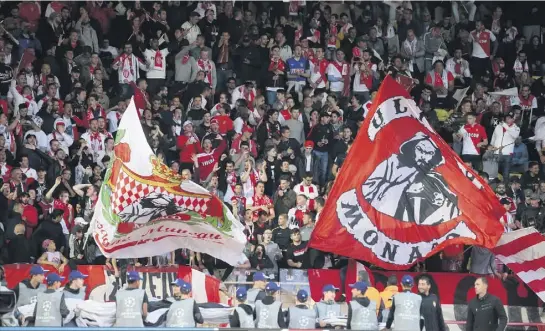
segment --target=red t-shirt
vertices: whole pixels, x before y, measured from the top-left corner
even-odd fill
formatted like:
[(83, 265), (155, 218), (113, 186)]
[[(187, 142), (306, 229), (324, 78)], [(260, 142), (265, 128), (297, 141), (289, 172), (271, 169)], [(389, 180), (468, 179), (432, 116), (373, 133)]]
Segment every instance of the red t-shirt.
[(70, 210), (69, 205), (68, 203), (64, 204), (61, 200), (57, 199), (56, 198), (53, 202), (52, 210), (59, 209), (63, 210), (64, 211), (63, 216), (63, 220), (68, 230), (70, 231), (73, 224), (73, 221), (70, 216)]

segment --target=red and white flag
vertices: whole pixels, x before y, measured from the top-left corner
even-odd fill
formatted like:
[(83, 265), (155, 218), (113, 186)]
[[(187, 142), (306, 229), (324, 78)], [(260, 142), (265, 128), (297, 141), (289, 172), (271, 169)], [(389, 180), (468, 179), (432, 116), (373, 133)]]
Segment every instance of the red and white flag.
[(492, 251), (500, 261), (506, 265), (511, 270), (533, 291), (539, 296), (541, 300), (545, 301), (545, 237), (533, 227), (506, 233), (501, 237), (496, 246)]
[(187, 248), (196, 252), (203, 252), (233, 265), (240, 261), (246, 241), (242, 225), (220, 199), (202, 187), (188, 180), (184, 180), (156, 157), (149, 145), (142, 129), (133, 98), (123, 116), (116, 134), (112, 161), (107, 171), (95, 209), (90, 230), (98, 246), (106, 257), (121, 258), (136, 258), (154, 256), (168, 253), (180, 248)]
[(220, 302), (220, 298), (219, 293), (220, 283), (219, 279), (192, 268), (188, 267), (180, 267), (178, 273), (178, 277), (184, 279), (184, 281), (188, 282), (192, 284), (192, 290), (193, 298), (197, 303)]
[(383, 82), (355, 141), (352, 150), (349, 154), (326, 202), (310, 241), (310, 246), (319, 250), (370, 262), (380, 267), (391, 270), (406, 269), (418, 261), (426, 258), (453, 244), (478, 245), (492, 249), (503, 233), (503, 227), (499, 221), (504, 212), (492, 190), (473, 171), (469, 170), (449, 146), (432, 128), (405, 88), (388, 75)]

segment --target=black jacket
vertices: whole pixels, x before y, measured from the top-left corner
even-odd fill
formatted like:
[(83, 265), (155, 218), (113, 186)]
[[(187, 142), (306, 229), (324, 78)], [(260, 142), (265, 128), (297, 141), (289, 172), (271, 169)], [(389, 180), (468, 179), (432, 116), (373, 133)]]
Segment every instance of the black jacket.
[[(288, 324), (286, 323), (282, 309), (279, 309), (277, 322), (280, 328), (287, 328), (288, 326)], [(275, 301), (274, 297), (270, 296), (265, 296), (267, 297), (263, 298), (262, 303), (265, 305), (270, 305), (275, 302)], [(254, 309), (254, 320), (256, 320), (256, 313)]]
[(506, 328), (507, 322), (507, 316), (503, 304), (498, 297), (488, 294), (481, 298), (476, 297), (469, 302), (466, 329), (468, 331), (502, 331)]
[[(365, 307), (370, 306), (368, 305), (372, 302), (366, 297), (359, 297), (357, 298), (352, 298), (360, 304)], [(346, 329), (351, 329), (351, 325), (352, 311), (352, 307), (349, 303), (348, 308), (347, 325)], [(382, 321), (382, 315), (383, 303), (381, 302), (380, 308), (378, 312), (377, 319), (379, 322)]]
[[(239, 328), (240, 326), (240, 320), (238, 314), (239, 313), (235, 310), (232, 312), (234, 313), (229, 316), (229, 321), (231, 329), (232, 328)], [(250, 305), (246, 304), (241, 304), (237, 306), (244, 310), (247, 314), (252, 315), (254, 314), (253, 308)]]
[(422, 299), (421, 308), (421, 315), (424, 319), (420, 321), (424, 324), (425, 330), (445, 331), (446, 329), (440, 302), (438, 297), (434, 294), (425, 295), (421, 294)]

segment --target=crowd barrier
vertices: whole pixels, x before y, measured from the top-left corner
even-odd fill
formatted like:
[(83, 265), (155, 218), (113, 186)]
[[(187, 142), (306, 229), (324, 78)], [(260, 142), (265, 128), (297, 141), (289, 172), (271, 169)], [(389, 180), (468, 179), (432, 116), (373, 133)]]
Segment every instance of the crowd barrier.
[[(445, 319), (450, 326), (450, 331), (462, 330), (467, 316), (467, 302), (475, 296), (473, 284), (477, 276), (471, 274), (449, 273), (412, 273), (379, 271), (373, 270), (370, 274), (372, 284), (380, 291), (384, 289), (389, 276), (396, 275), (399, 279), (406, 274), (412, 275), (416, 281), (424, 274), (431, 279), (432, 287), (431, 291), (439, 296)], [(505, 281), (495, 278), (489, 278), (489, 292), (499, 297), (505, 306), (511, 326), (509, 330), (545, 330), (545, 316), (542, 312), (543, 304), (539, 299), (523, 282), (511, 277)], [(315, 301), (321, 300), (321, 288), (326, 284), (332, 284), (338, 287), (342, 287), (339, 270), (325, 269), (297, 270), (280, 269), (277, 280), (281, 288), (280, 299), (287, 307), (295, 302), (295, 295), (299, 289), (307, 289)], [(90, 276), (86, 281), (88, 297), (94, 300), (112, 301), (117, 290), (125, 284), (124, 277), (116, 277), (104, 266), (79, 266), (78, 270)], [(238, 287), (250, 285), (253, 271), (237, 269), (222, 285), (212, 277), (208, 277), (199, 285), (195, 276), (192, 281), (194, 288), (205, 289), (204, 301), (213, 302), (232, 303), (230, 299)], [(143, 277), (142, 286), (150, 297), (163, 298), (171, 296), (171, 288), (169, 284), (178, 277), (185, 277), (193, 271), (187, 266), (175, 267), (151, 268), (136, 268)], [(28, 277), (30, 265), (5, 265), (7, 285), (11, 289), (19, 282)], [(356, 272), (348, 269), (345, 285), (355, 281)], [(350, 300), (350, 289), (345, 292)]]

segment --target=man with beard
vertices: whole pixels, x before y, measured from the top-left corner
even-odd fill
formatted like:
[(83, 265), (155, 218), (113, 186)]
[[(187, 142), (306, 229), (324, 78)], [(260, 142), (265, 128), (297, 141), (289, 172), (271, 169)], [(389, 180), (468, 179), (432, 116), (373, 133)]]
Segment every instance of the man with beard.
[(542, 205), (538, 194), (534, 193), (530, 195), (530, 201), (529, 205), (523, 210), (520, 216), (520, 220), (522, 227), (526, 228), (529, 227), (533, 227), (540, 232), (543, 233), (545, 232), (545, 209)]
[(525, 190), (528, 189), (535, 191), (538, 189), (539, 183), (541, 181), (541, 177), (539, 173), (540, 171), (540, 167), (538, 163), (534, 161), (531, 161), (528, 166), (528, 171), (522, 175), (521, 180), (521, 188)]
[[(405, 222), (414, 222), (421, 225), (436, 225), (457, 217), (460, 213), (457, 204), (457, 197), (450, 189), (440, 173), (433, 170), (444, 162), (441, 152), (433, 140), (428, 136), (420, 132), (404, 143), (399, 148), (399, 154), (393, 154), (377, 166), (375, 170), (363, 185), (362, 189), (365, 199), (378, 211)], [(396, 174), (402, 175), (394, 178), (387, 170), (397, 168)], [(397, 201), (398, 203), (391, 203), (385, 204), (384, 201)]]
[(430, 293), (431, 286), (431, 282), (429, 278), (423, 275), (418, 282), (418, 289), (419, 293), (422, 298), (421, 308), (420, 312), (423, 318), (425, 330), (444, 331), (446, 330), (445, 324), (441, 307), (441, 304), (436, 294)]
[(513, 198), (508, 196), (506, 192), (506, 185), (502, 183), (499, 183), (496, 188), (495, 192), (498, 199), (500, 199), (505, 198), (509, 200), (511, 206), (509, 212), (513, 214), (514, 215), (516, 211), (516, 203), (513, 199)]

